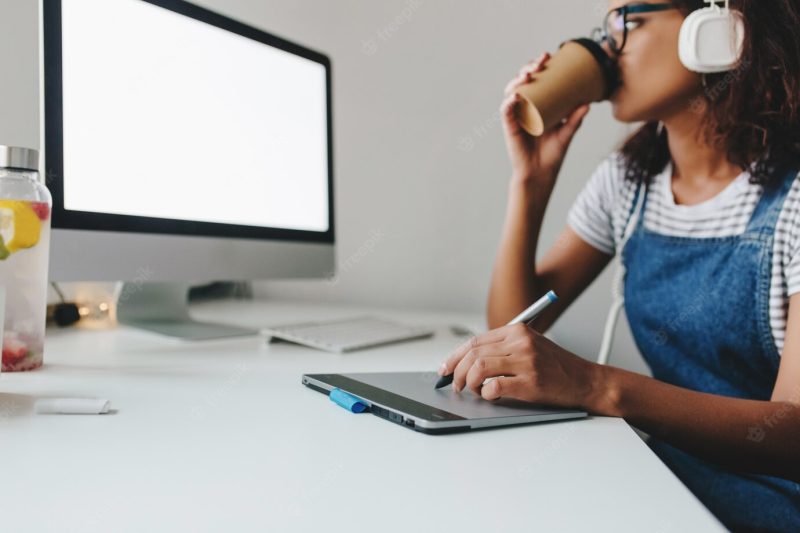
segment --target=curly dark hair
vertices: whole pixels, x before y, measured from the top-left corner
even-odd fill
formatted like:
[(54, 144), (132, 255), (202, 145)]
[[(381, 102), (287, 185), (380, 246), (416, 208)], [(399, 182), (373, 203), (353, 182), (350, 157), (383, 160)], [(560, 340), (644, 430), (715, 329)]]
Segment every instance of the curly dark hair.
[[(690, 103), (692, 111), (704, 114), (706, 127), (703, 136), (709, 144), (724, 150), (729, 161), (743, 169), (751, 168), (751, 182), (768, 186), (781, 179), (773, 170), (788, 162), (800, 161), (800, 42), (796, 35), (800, 22), (800, 0), (730, 0), (731, 8), (742, 12), (745, 20), (745, 34), (743, 56), (738, 67), (730, 72), (706, 75), (703, 95)], [(635, 181), (648, 181), (664, 169), (670, 158), (666, 131), (655, 122), (648, 122), (626, 140), (620, 151), (626, 165), (626, 178)], [(703, 0), (671, 0), (679, 9), (687, 14), (706, 5)]]

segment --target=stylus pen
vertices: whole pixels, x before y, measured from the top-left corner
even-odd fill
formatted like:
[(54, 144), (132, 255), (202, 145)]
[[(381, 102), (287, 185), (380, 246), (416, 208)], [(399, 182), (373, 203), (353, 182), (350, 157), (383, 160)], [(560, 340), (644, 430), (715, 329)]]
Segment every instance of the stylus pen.
[[(554, 291), (550, 291), (534, 303), (507, 324), (510, 325), (521, 323), (529, 323), (539, 315), (551, 304), (557, 301), (558, 298)], [(435, 385), (435, 389), (439, 389), (447, 386), (451, 384), (453, 380), (453, 373), (439, 378)]]

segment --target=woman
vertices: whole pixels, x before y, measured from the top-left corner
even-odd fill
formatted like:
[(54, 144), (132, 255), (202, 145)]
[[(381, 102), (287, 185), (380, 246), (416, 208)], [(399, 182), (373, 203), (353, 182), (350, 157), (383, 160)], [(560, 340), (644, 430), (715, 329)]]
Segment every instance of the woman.
[[(728, 528), (800, 532), (800, 315), (800, 49), (793, 33), (800, 27), (800, 6), (796, 0), (730, 0), (731, 7), (744, 13), (746, 33), (743, 57), (735, 72), (702, 76), (682, 66), (677, 54), (679, 29), (686, 16), (706, 3), (701, 0), (675, 0), (656, 11), (627, 17), (622, 23), (628, 35), (618, 53), (622, 84), (612, 98), (615, 119), (645, 124), (596, 171), (572, 208), (563, 234), (541, 260), (535, 261), (542, 218), (567, 149), (589, 108), (578, 109), (557, 129), (536, 140), (521, 131), (515, 119), (516, 89), (549, 59), (544, 55), (523, 69), (507, 88), (502, 108), (507, 145), (513, 168), (506, 221), (488, 299), (488, 321), (493, 330), (470, 341), (444, 361), (439, 374), (453, 373), (455, 390), (469, 389), (488, 400), (506, 397), (586, 410), (593, 414), (621, 417), (649, 434), (652, 449)], [(541, 336), (619, 252), (625, 266), (625, 309), (636, 343), (652, 370), (653, 378), (586, 361)], [(561, 298), (530, 326), (502, 326), (550, 288)], [(611, 1), (611, 10), (645, 2)]]

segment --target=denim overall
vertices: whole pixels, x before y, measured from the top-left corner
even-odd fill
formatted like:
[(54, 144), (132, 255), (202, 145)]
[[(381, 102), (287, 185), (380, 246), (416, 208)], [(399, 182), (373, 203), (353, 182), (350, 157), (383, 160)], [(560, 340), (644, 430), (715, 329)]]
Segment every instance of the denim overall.
[[(787, 174), (781, 185), (765, 188), (743, 235), (715, 238), (690, 238), (659, 235), (645, 228), (644, 221), (648, 187), (640, 185), (633, 206), (644, 188), (642, 207), (635, 229), (621, 253), (626, 272), (624, 290), (626, 314), (636, 343), (656, 379), (685, 388), (730, 397), (769, 400), (775, 383), (780, 361), (769, 324), (769, 297), (775, 226), (785, 199), (797, 175), (797, 170)], [(725, 526), (734, 530), (750, 529), (800, 532), (800, 484), (772, 477), (735, 474), (683, 452), (657, 439), (651, 439), (650, 446), (661, 459)], [(753, 440), (774, 438), (765, 424), (741, 436)]]

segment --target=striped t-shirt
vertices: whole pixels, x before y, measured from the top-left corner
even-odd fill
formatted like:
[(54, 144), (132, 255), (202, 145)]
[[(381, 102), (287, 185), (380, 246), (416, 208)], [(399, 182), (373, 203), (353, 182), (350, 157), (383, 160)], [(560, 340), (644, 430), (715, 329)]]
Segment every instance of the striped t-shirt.
[[(643, 222), (648, 230), (665, 235), (698, 238), (726, 237), (743, 234), (761, 195), (762, 186), (749, 183), (750, 174), (745, 171), (722, 191), (712, 198), (696, 205), (676, 205), (671, 187), (672, 167), (671, 163), (651, 182)], [(568, 215), (568, 224), (584, 241), (608, 255), (616, 255), (622, 245), (625, 228), (635, 195), (636, 183), (625, 179), (624, 159), (616, 152), (598, 167), (578, 197)], [(770, 296), (770, 324), (779, 353), (783, 348), (790, 295), (800, 292), (800, 173), (786, 198), (775, 229)]]

